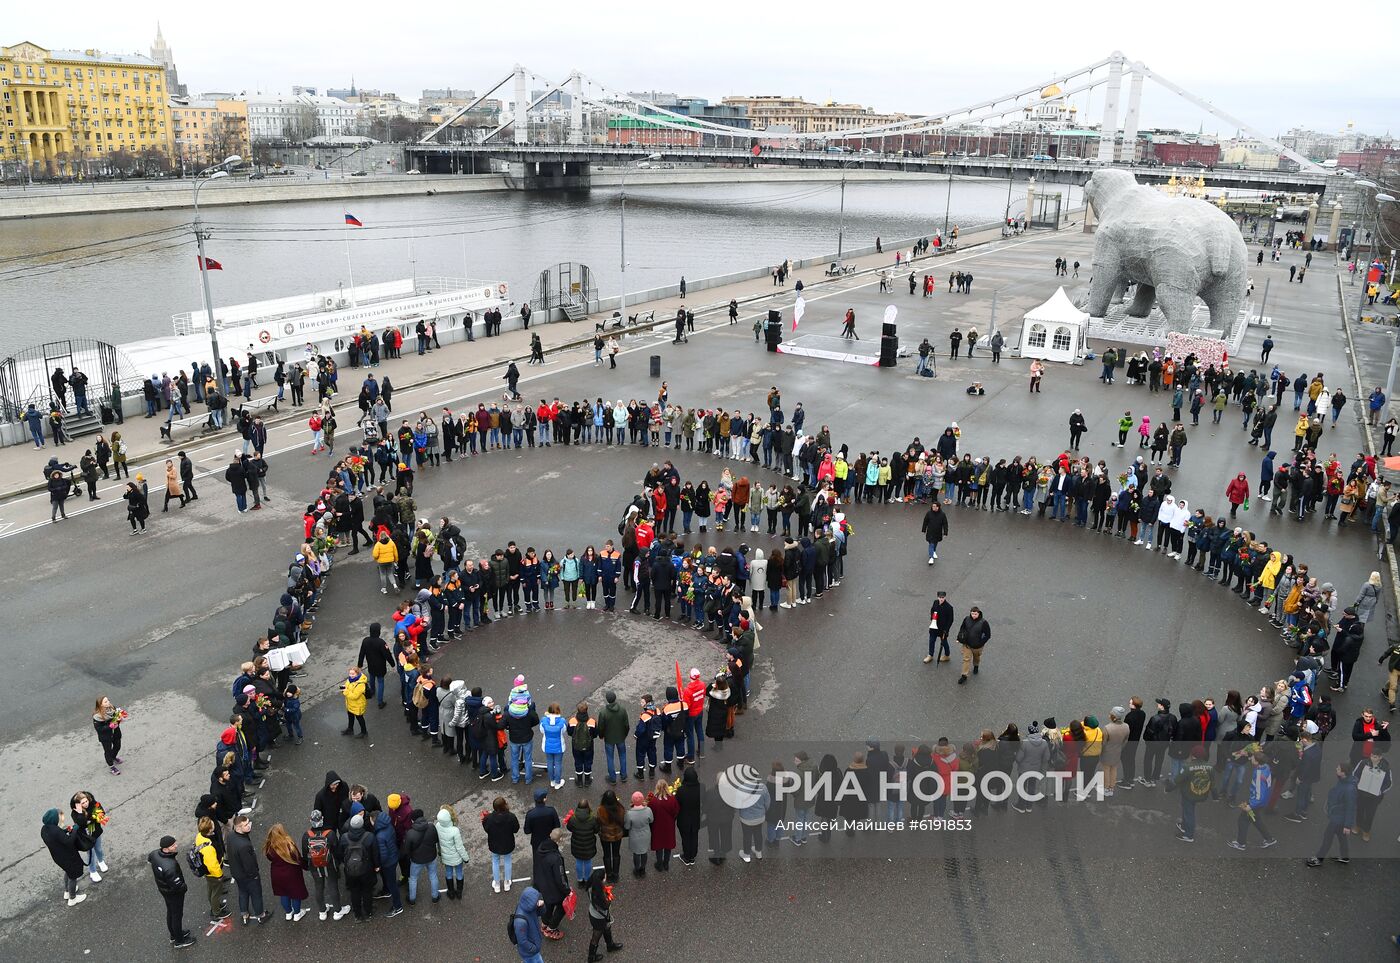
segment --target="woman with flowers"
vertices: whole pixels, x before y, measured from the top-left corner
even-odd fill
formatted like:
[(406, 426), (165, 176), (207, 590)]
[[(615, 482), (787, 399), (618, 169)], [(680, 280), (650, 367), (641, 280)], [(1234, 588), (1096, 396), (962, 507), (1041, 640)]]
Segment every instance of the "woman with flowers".
[(106, 764), (113, 775), (120, 775), (118, 766), (123, 762), (119, 755), (122, 742), (120, 724), (128, 718), (127, 711), (115, 707), (106, 696), (100, 696), (96, 701), (92, 721), (97, 737), (102, 747)]
[(108, 870), (101, 838), (108, 818), (103, 807), (98, 803), (90, 792), (80, 790), (70, 799), (70, 815), (77, 840), (77, 847), (80, 853), (88, 852), (87, 862), (90, 878), (94, 883), (101, 882), (101, 873)]

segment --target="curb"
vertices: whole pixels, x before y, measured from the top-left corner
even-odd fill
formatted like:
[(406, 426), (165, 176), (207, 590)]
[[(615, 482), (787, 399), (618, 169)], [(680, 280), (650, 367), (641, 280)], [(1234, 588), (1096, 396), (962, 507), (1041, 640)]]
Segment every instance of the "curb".
[[(1339, 311), (1343, 330), (1345, 334), (1357, 405), (1364, 404), (1365, 396), (1348, 313), (1346, 293), (1339, 273), (1336, 278), (1339, 297)], [(1393, 596), (1393, 614), (1400, 621), (1400, 561), (1392, 544), (1388, 540), (1385, 544), (1385, 552), (1388, 565)], [(1361, 417), (1361, 424), (1367, 452), (1373, 457), (1377, 457), (1377, 451), (1371, 427), (1365, 417)], [(1382, 470), (1377, 458), (1378, 478)], [(1387, 629), (1387, 638), (1391, 634)]]

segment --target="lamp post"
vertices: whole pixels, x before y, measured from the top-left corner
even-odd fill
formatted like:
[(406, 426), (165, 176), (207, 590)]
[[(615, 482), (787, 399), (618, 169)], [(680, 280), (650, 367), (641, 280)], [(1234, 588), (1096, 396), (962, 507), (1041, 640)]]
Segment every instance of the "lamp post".
[[(1389, 194), (1378, 191), (1374, 196), (1376, 209), (1372, 217), (1373, 231), (1371, 235), (1375, 238), (1381, 204), (1396, 202), (1396, 198)], [(1368, 279), (1363, 277), (1358, 296), (1355, 317), (1355, 321), (1359, 326), (1367, 297)], [(1368, 275), (1370, 264), (1374, 261), (1375, 251), (1374, 241), (1367, 247), (1368, 257), (1366, 271)], [(1374, 182), (1366, 181), (1357, 181), (1358, 186), (1373, 188), (1378, 187)], [(1366, 212), (1363, 210), (1362, 227), (1364, 231)], [(1392, 377), (1394, 370), (1394, 363), (1392, 363)]]
[(625, 323), (626, 317), (626, 299), (627, 295), (625, 277), (627, 263), (625, 255), (625, 206), (626, 202), (625, 185), (625, 180), (628, 173), (633, 167), (645, 161), (661, 160), (661, 153), (652, 153), (645, 157), (627, 163), (622, 166), (620, 182), (620, 229), (619, 237), (620, 249), (620, 265), (621, 283), (619, 316)]
[(219, 164), (201, 171), (195, 180), (193, 192), (194, 220), (192, 226), (196, 238), (204, 306), (207, 320), (212, 358), (212, 369), (223, 393), (227, 396), (229, 387), (223, 373), (216, 331), (204, 244), (207, 234), (204, 230), (198, 207), (199, 190), (206, 181), (198, 178), (208, 173), (208, 181), (229, 177), (227, 168), (242, 162), (241, 155), (231, 155)]

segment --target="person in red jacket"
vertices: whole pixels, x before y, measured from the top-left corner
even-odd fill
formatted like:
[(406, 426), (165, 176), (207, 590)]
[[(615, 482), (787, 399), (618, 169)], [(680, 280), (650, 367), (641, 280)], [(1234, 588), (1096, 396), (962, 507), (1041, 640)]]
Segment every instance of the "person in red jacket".
[(1250, 494), (1249, 485), (1245, 473), (1240, 473), (1228, 485), (1226, 491), (1227, 500), (1231, 503), (1230, 518), (1234, 519), (1240, 506), (1247, 503)]
[(685, 747), (687, 762), (695, 763), (697, 756), (704, 757), (704, 738), (703, 715), (706, 702), (707, 687), (698, 668), (692, 668), (689, 673), (689, 679), (680, 696), (686, 708), (685, 731)]
[(636, 524), (635, 535), (639, 557), (645, 555), (653, 542), (655, 537), (653, 525), (649, 520), (643, 518)]

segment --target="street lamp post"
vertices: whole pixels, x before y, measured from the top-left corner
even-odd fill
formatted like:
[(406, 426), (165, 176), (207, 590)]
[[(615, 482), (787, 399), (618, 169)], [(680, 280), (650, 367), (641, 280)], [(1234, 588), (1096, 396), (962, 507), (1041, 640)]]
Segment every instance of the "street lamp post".
[[(1388, 193), (1378, 192), (1374, 196), (1376, 209), (1372, 217), (1373, 230), (1372, 234), (1373, 238), (1379, 232), (1373, 229), (1378, 227), (1379, 213), (1382, 204), (1396, 202), (1396, 198)], [(1358, 295), (1355, 318), (1355, 322), (1360, 325), (1363, 311), (1366, 301), (1367, 279), (1363, 278)], [(1368, 260), (1366, 271), (1369, 275), (1369, 265), (1374, 260), (1375, 252), (1374, 240), (1367, 248)], [(1364, 181), (1357, 181), (1358, 186), (1373, 188), (1378, 187), (1374, 182)], [(1365, 211), (1363, 211), (1362, 226), (1364, 231), (1365, 219)]]
[(626, 317), (626, 301), (627, 295), (625, 277), (627, 263), (625, 255), (625, 206), (626, 202), (625, 181), (627, 174), (634, 166), (646, 161), (660, 160), (662, 155), (658, 153), (651, 153), (646, 157), (624, 164), (621, 169), (620, 188), (620, 231), (619, 235), (620, 249), (620, 265), (621, 283), (619, 316), (625, 323)]
[(212, 369), (223, 393), (227, 397), (229, 386), (223, 374), (223, 368), (217, 338), (204, 244), (207, 234), (204, 230), (198, 207), (199, 190), (205, 181), (199, 179), (200, 175), (209, 174), (208, 181), (229, 177), (227, 167), (241, 163), (242, 159), (240, 155), (231, 155), (219, 164), (200, 172), (195, 179), (193, 197), (194, 214), (193, 229), (196, 238), (204, 306), (208, 328), (212, 358)]

